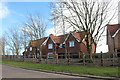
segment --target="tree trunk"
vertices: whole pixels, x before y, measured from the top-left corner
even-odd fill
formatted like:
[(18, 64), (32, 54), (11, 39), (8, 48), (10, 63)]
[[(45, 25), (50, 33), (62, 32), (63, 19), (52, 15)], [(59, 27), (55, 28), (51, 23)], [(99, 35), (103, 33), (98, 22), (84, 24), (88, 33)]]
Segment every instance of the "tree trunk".
[(19, 53), (18, 50), (16, 50), (16, 54), (18, 57)]
[(86, 45), (89, 56), (89, 59), (91, 59), (90, 53), (91, 54), (89, 42), (89, 35), (87, 33), (86, 37), (87, 35), (86, 40)]
[(40, 50), (39, 61), (40, 64), (42, 60), (42, 52), (40, 48)]
[(65, 45), (65, 58), (67, 61), (67, 51), (66, 42)]
[(83, 65), (85, 65), (85, 54), (83, 52)]
[(92, 37), (88, 32), (87, 34), (86, 37), (87, 35), (86, 40), (86, 45), (89, 57), (89, 60), (93, 62), (92, 55)]

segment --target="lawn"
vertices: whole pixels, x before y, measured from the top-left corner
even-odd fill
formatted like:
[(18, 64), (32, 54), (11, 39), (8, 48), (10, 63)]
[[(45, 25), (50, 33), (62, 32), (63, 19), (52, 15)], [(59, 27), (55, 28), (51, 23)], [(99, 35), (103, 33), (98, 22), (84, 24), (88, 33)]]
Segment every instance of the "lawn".
[(22, 62), (8, 61), (2, 61), (2, 63), (16, 66), (27, 67), (25, 68), (39, 69), (53, 71), (63, 72), (74, 73), (84, 75), (82, 74), (89, 75), (103, 76), (118, 77), (120, 77), (120, 76), (118, 76), (118, 68), (120, 69), (120, 67), (106, 67), (96, 66), (88, 66), (74, 65), (67, 65), (53, 64), (44, 64), (36, 63)]

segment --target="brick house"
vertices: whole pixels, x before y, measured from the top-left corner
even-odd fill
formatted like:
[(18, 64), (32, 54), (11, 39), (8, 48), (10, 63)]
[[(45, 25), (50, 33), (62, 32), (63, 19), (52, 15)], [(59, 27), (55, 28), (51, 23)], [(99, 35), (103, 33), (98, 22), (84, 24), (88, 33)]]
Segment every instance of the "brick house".
[(41, 52), (42, 54), (41, 50), (42, 52), (42, 48), (39, 46), (43, 44), (42, 43), (48, 38), (46, 37), (43, 38), (35, 40), (31, 40), (23, 53), (24, 53), (24, 56), (29, 57), (33, 57), (34, 54), (35, 57), (39, 57), (40, 55)]
[[(85, 32), (70, 32), (70, 33), (63, 35), (56, 36), (52, 34), (49, 35), (49, 37), (47, 37), (40, 39), (32, 41), (30, 41), (30, 43), (28, 47), (27, 46), (26, 54), (28, 54), (27, 56), (31, 54), (33, 54), (37, 56), (37, 55), (41, 55), (39, 53), (41, 52), (42, 55), (48, 55), (48, 58), (54, 58), (50, 55), (57, 54), (58, 56), (58, 58), (65, 58), (65, 55), (70, 55), (71, 58), (80, 58), (80, 54), (83, 53), (85, 53), (86, 55), (87, 51), (87, 50), (85, 42)], [(95, 48), (93, 44), (92, 48), (92, 52), (90, 53), (95, 53)], [(41, 49), (40, 47), (41, 45)], [(31, 48), (32, 46), (32, 50)]]
[[(84, 39), (85, 37), (85, 32), (71, 32), (69, 33), (64, 35), (56, 36), (52, 34), (49, 35), (49, 36), (43, 44), (45, 45), (43, 46), (45, 50), (43, 50), (43, 54), (45, 55), (47, 54), (49, 55), (54, 54), (58, 54), (59, 59), (60, 58), (62, 58), (60, 57), (65, 58), (65, 55), (70, 55), (70, 57), (77, 58), (78, 58), (80, 53), (87, 53), (87, 50)], [(92, 49), (92, 53), (95, 53), (95, 49), (93, 44)], [(49, 58), (53, 58), (51, 57), (49, 56)]]
[(120, 52), (120, 24), (116, 24), (114, 25), (107, 25), (107, 43), (109, 51), (110, 52), (117, 52), (115, 53)]

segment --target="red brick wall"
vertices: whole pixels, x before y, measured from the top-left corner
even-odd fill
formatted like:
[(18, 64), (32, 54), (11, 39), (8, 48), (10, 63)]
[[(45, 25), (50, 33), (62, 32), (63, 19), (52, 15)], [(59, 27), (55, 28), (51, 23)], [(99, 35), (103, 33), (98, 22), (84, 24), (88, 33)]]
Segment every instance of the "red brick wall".
[(58, 48), (57, 51), (58, 55), (60, 53), (65, 53), (65, 48)]
[(80, 46), (80, 50), (81, 48), (82, 53), (87, 53), (87, 49), (84, 43), (81, 43)]
[[(80, 45), (76, 39), (72, 36), (72, 35), (71, 33), (66, 42), (67, 50), (68, 53), (80, 52)], [(74, 41), (74, 45), (76, 46), (73, 47), (69, 47), (69, 41)]]
[[(53, 39), (49, 38), (46, 44), (43, 48), (43, 52), (42, 50), (43, 54), (48, 54), (46, 53), (53, 52), (54, 54), (55, 45), (52, 40)], [(53, 49), (48, 49), (48, 44), (53, 44)], [(44, 53), (44, 51), (45, 51), (45, 52)]]
[[(81, 51), (81, 52), (86, 53), (87, 53), (87, 49), (84, 43), (78, 42), (72, 34), (70, 34), (70, 35), (66, 41), (66, 45), (67, 53), (77, 53)], [(60, 47), (58, 45), (54, 44), (54, 43), (51, 38), (49, 38), (45, 46), (42, 47), (42, 54), (44, 54), (44, 55), (50, 52), (51, 52), (55, 53), (55, 48), (56, 46)], [(61, 48), (56, 48), (56, 53), (58, 53), (58, 54), (61, 53), (65, 53), (65, 47)], [(74, 41), (74, 47), (69, 47), (69, 41)], [(48, 45), (51, 44), (53, 44), (53, 49), (48, 49)], [(92, 53), (96, 52), (95, 51), (95, 46), (93, 43), (92, 49)]]
[(42, 47), (42, 55), (46, 55), (48, 53), (47, 48), (46, 44), (45, 46), (44, 44)]
[(109, 52), (114, 52), (114, 41), (111, 36), (109, 31), (107, 32), (107, 36), (108, 40), (107, 38), (108, 48)]
[(114, 37), (115, 49), (120, 49), (120, 30), (119, 33)]

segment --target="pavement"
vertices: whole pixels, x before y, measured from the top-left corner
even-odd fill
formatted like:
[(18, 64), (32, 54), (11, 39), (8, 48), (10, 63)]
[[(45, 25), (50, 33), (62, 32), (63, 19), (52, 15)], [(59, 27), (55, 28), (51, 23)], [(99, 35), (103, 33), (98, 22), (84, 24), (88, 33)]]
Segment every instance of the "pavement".
[(3, 64), (2, 67), (2, 78), (50, 78), (48, 79), (53, 78), (66, 78), (66, 80), (67, 80), (68, 77), (70, 79), (68, 80), (73, 80), (71, 79), (76, 80), (111, 80), (109, 79), (113, 80), (117, 80), (117, 78), (98, 78), (90, 76), (88, 77), (86, 76), (72, 75), (65, 73), (57, 73), (46, 71), (37, 70), (26, 68), (14, 66), (10, 66), (10, 65)]

